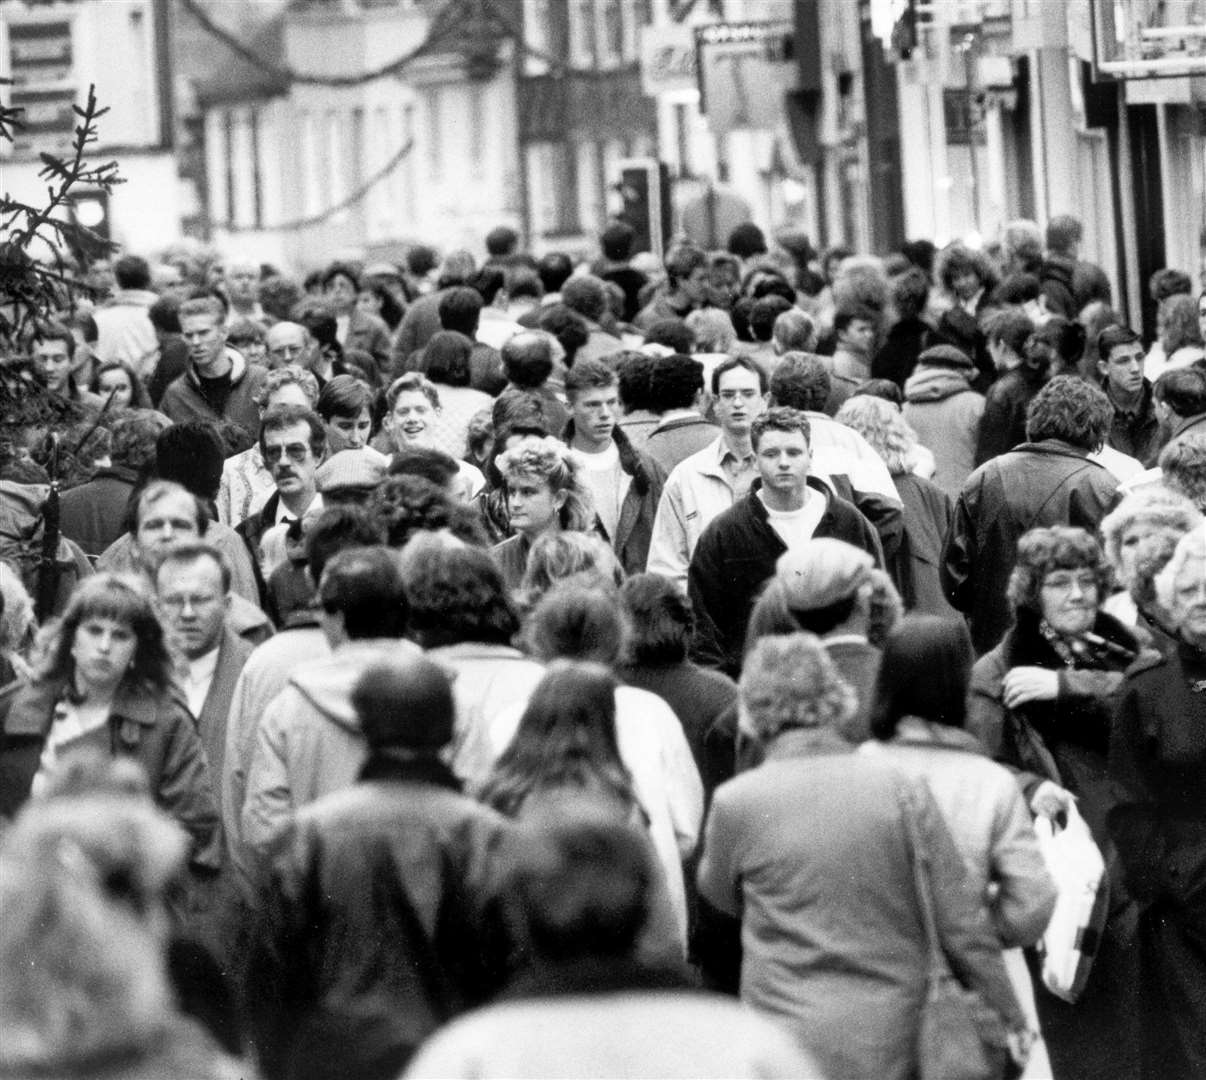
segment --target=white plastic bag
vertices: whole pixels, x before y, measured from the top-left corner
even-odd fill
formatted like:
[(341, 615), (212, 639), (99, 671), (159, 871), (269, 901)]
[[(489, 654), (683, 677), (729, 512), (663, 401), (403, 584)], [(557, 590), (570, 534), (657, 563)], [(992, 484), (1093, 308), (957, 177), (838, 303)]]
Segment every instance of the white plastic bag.
[(1103, 858), (1086, 824), (1073, 805), (1067, 810), (1067, 825), (1057, 831), (1050, 819), (1040, 815), (1034, 823), (1040, 849), (1059, 892), (1052, 917), (1039, 946), (1043, 959), (1042, 976), (1047, 989), (1065, 1001), (1075, 1002), (1084, 990), (1100, 941), (1108, 908), (1108, 885)]

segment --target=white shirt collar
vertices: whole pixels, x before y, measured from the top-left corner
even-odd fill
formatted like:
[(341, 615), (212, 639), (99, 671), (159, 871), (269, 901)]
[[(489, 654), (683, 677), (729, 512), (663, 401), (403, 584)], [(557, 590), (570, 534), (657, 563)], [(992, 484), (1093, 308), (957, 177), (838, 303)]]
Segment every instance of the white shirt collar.
[[(278, 499), (276, 509), (274, 524), (279, 524), (283, 522), (296, 520), (295, 516), (289, 511), (282, 500)], [(320, 493), (316, 493), (312, 501), (302, 513), (302, 517), (311, 512), (321, 513), (324, 504)]]
[(215, 648), (195, 659), (188, 661), (190, 682), (197, 683), (212, 680), (216, 667), (220, 646), (216, 646)]

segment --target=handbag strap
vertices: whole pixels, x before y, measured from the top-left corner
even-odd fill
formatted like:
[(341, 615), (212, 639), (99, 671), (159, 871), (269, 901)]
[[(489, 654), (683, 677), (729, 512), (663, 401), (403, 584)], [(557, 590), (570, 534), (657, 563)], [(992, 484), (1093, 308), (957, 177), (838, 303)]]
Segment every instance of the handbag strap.
[(929, 860), (923, 853), (923, 848), (916, 810), (909, 792), (901, 786), (898, 790), (898, 799), (910, 850), (916, 896), (921, 915), (923, 928), (926, 938), (931, 972), (945, 974), (948, 969), (938, 932), (928, 868)]

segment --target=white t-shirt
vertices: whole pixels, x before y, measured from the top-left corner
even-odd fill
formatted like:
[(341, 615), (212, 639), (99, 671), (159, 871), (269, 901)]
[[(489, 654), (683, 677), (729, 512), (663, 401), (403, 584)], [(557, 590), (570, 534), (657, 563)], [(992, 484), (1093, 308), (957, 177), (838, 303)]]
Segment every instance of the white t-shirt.
[(183, 679), (188, 707), (194, 718), (199, 718), (209, 693), (216, 670), (219, 648), (214, 648), (209, 652), (189, 662), (187, 666), (187, 673)]
[(596, 512), (610, 540), (614, 540), (619, 522), (621, 508), (632, 479), (622, 468), (617, 444), (613, 441), (601, 452), (593, 453), (574, 448), (570, 450), (582, 468), (582, 479), (591, 492)]
[(768, 506), (760, 493), (759, 497), (765, 507), (770, 525), (783, 541), (789, 550), (801, 544), (811, 540), (825, 512), (827, 501), (825, 497), (816, 491), (806, 488), (804, 503), (800, 509), (792, 511), (777, 511)]

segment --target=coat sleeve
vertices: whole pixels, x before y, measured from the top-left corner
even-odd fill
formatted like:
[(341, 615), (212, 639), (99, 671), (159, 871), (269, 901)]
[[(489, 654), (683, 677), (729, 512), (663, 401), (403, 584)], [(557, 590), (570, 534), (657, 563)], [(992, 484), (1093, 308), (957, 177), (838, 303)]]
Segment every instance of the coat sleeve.
[(742, 842), (739, 825), (722, 786), (715, 794), (706, 824), (702, 853), (697, 873), (697, 882), (700, 894), (712, 907), (725, 914), (739, 918), (742, 912), (739, 856)]
[(1028, 809), (1014, 783), (1003, 782), (997, 799), (992, 841), (990, 879), (998, 888), (990, 908), (996, 931), (1004, 947), (1027, 947), (1038, 941), (1048, 925), (1056, 900), (1056, 888), (1041, 854)]
[(687, 573), (688, 593), (695, 616), (695, 626), (691, 646), (691, 658), (702, 666), (732, 672), (740, 668), (740, 655), (730, 655), (730, 646), (723, 628), (728, 624), (722, 613), (733, 608), (732, 598), (725, 595), (725, 580), (723, 560), (715, 530), (709, 526), (700, 539), (691, 558)]
[(915, 809), (918, 831), (923, 850), (923, 864), (929, 876), (938, 939), (952, 971), (964, 986), (978, 991), (983, 1001), (995, 1010), (1011, 1031), (1026, 1029), (1027, 1023), (1015, 996), (1004, 965), (1000, 943), (981, 897), (968, 888), (963, 860), (927, 787), (920, 783), (911, 786), (909, 798)]
[(1016, 429), (1018, 418), (1010, 397), (1000, 393), (993, 393), (991, 387), (985, 401), (974, 461), (976, 467), (1013, 449), (1014, 445), (1013, 433)]
[(219, 872), (222, 864), (222, 839), (214, 785), (202, 742), (192, 719), (184, 708), (172, 708), (165, 730), (166, 744), (156, 792), (157, 801), (190, 835), (192, 842), (191, 862), (193, 867), (211, 873)]
[(1150, 751), (1145, 733), (1145, 698), (1132, 681), (1128, 681), (1123, 688), (1112, 723), (1108, 764), (1109, 774), (1118, 799), (1108, 815), (1107, 826), (1123, 867), (1128, 890), (1138, 899), (1147, 899), (1160, 894), (1165, 888), (1166, 841), (1144, 766)]
[(271, 854), (285, 833), (293, 815), (294, 807), (287, 761), (288, 695), (287, 691), (269, 706), (259, 727), (247, 780), (246, 795), (241, 817), (242, 841), (250, 853), (262, 859)]
[(647, 571), (668, 577), (685, 590), (687, 585), (687, 575), (690, 558), (688, 546), (681, 484), (673, 475), (664, 485), (655, 516), (647, 562)]
[(965, 489), (956, 501), (953, 515), (943, 548), (939, 569), (941, 585), (948, 600), (955, 609), (966, 614), (974, 609), (974, 583), (976, 536), (974, 513), (969, 491)]
[(1015, 742), (1008, 733), (1008, 712), (1003, 702), (1003, 680), (1006, 673), (1005, 662), (999, 650), (994, 650), (977, 661), (973, 670), (968, 699), (966, 729), (980, 741), (988, 756), (1014, 774), (1023, 796), (1027, 801), (1046, 777), (1024, 769)]
[(703, 788), (699, 772), (679, 720), (666, 705), (664, 719), (659, 725), (662, 731), (661, 746), (662, 769), (669, 808), (680, 856), (685, 859), (693, 853), (698, 842), (703, 809)]

